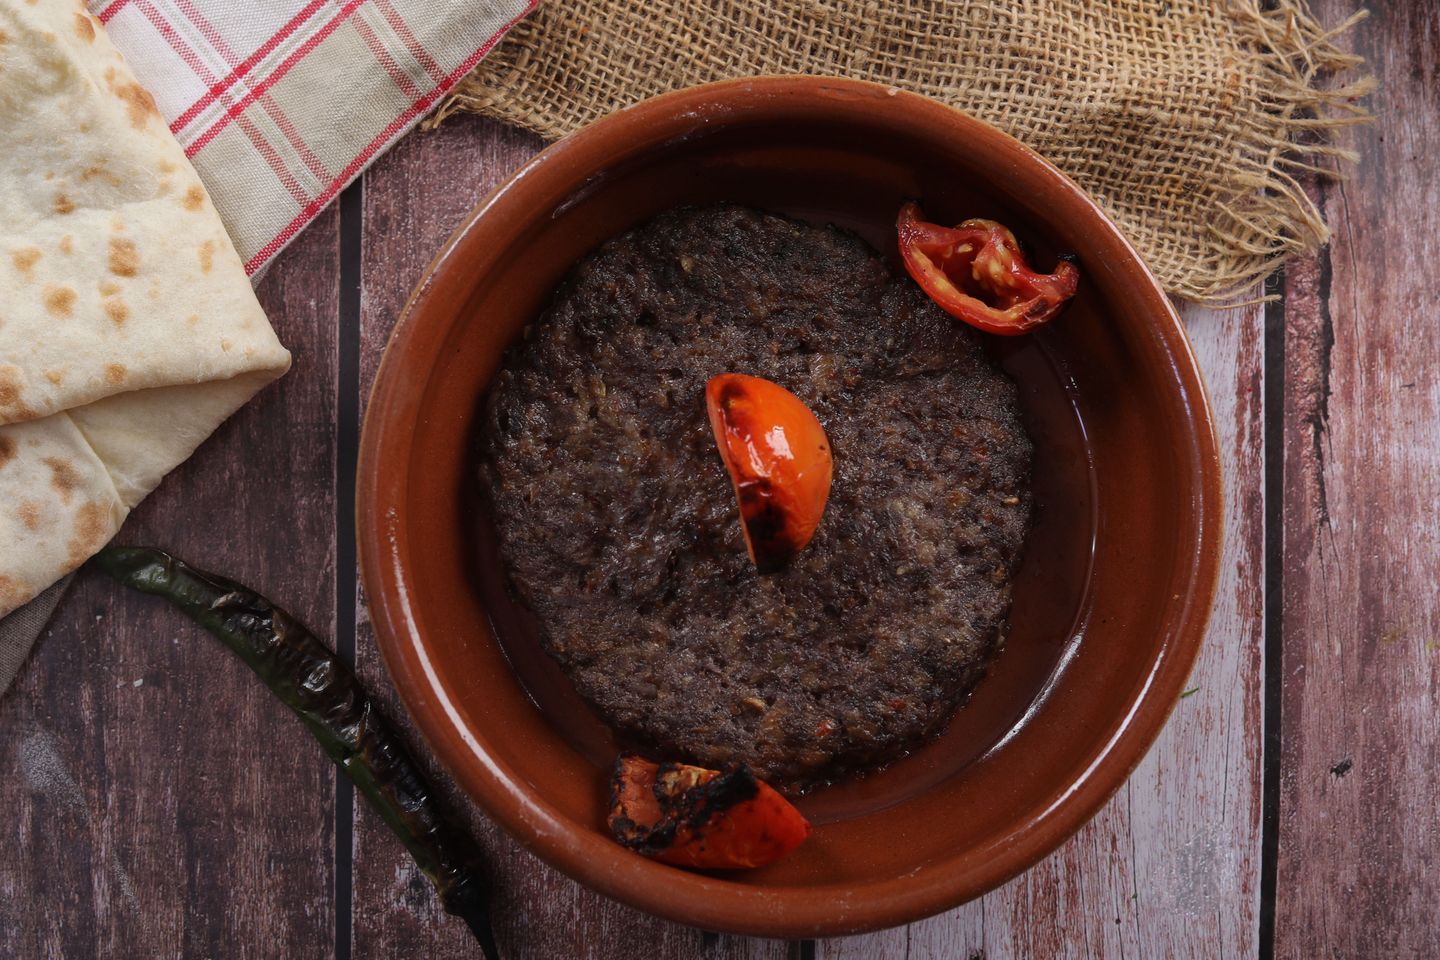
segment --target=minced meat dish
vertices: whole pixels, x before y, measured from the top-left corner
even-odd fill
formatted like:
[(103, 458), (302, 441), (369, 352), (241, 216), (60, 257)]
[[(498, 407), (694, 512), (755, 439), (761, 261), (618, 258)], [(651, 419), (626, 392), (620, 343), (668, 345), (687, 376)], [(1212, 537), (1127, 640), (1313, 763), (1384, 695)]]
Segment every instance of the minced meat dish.
[[(792, 790), (890, 761), (940, 729), (983, 674), (1005, 635), (1011, 580), (1028, 522), (1031, 444), (1021, 424), (1016, 388), (982, 353), (979, 336), (941, 311), (907, 278), (895, 276), (863, 241), (849, 233), (732, 205), (672, 210), (602, 246), (573, 269), (546, 312), (507, 355), (486, 403), (481, 442), (481, 476), (514, 592), (542, 623), (543, 642), (580, 691), (623, 734), (666, 758), (715, 767), (744, 762), (777, 786)], [(812, 542), (779, 572), (759, 575), (746, 552), (734, 494), (706, 418), (705, 382), (724, 371), (768, 378), (799, 396), (825, 426), (834, 456), (834, 481), (825, 515)]]

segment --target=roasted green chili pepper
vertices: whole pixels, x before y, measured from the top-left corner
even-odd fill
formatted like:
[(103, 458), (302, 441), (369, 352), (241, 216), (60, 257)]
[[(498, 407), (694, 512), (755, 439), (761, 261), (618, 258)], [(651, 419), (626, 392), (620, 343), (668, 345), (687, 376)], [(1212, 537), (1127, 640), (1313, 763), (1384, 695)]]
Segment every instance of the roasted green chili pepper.
[(169, 554), (150, 548), (108, 547), (95, 556), (99, 566), (126, 586), (167, 599), (232, 649), (305, 724), (329, 755), (362, 792), (404, 844), (434, 886), (446, 910), (467, 922), (488, 960), (498, 957), (489, 918), (488, 891), (480, 870), (480, 850), (471, 837), (443, 816), (433, 791), (376, 704), (364, 691), (352, 671), (292, 616), (245, 586), (191, 567)]

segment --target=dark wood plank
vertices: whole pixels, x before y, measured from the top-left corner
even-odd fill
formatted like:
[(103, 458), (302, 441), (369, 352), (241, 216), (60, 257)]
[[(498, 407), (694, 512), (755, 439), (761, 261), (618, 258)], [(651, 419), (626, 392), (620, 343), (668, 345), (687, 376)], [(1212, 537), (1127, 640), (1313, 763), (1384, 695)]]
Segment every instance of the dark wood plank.
[(829, 960), (919, 960), (1081, 957), (1253, 957), (1257, 951), (1257, 902), (1260, 868), (1262, 672), (1263, 664), (1264, 516), (1260, 491), (1263, 477), (1262, 342), (1263, 312), (1258, 306), (1224, 312), (1187, 307), (1182, 311), (1210, 392), (1225, 468), (1225, 536), (1222, 575), (1204, 648), (1188, 686), (1195, 692), (1180, 702), (1157, 743), (1127, 783), (1093, 821), (1046, 861), (987, 897), (930, 920), (872, 936), (821, 943), (818, 955)]
[[(333, 956), (333, 769), (299, 723), (219, 644), (155, 601), (120, 590), (96, 572), (83, 572), (0, 709), (0, 809), (0, 957), (140, 957), (317, 958)], [(315, 223), (273, 269), (260, 294), (273, 323), (296, 357), (295, 370), (230, 421), (133, 514), (119, 541), (161, 545), (266, 589), (322, 632), (332, 628), (334, 604), (334, 418), (337, 297), (337, 218), (330, 212)]]
[[(1275, 956), (1284, 958), (1440, 956), (1440, 639), (1436, 583), (1440, 576), (1440, 380), (1440, 348), (1435, 333), (1440, 266), (1440, 68), (1440, 6), (1432, 1), (1372, 5), (1372, 17), (1348, 39), (1379, 76), (1379, 91), (1370, 101), (1379, 122), (1342, 138), (1363, 156), (1348, 183), (1318, 183), (1315, 193), (1335, 234), (1329, 250), (1288, 269), (1284, 447), (1284, 546), (1282, 751)], [(1321, 18), (1338, 23), (1351, 6), (1341, 0), (1325, 0)]]
[[(388, 335), (408, 295), (424, 268), (468, 210), (543, 145), (537, 138), (494, 123), (467, 116), (453, 119), (434, 132), (411, 135), (366, 173), (364, 189), (365, 228), (361, 390), (367, 392)], [(502, 953), (513, 960), (644, 955), (648, 958), (714, 957), (778, 960), (790, 952), (785, 944), (714, 937), (662, 921), (599, 897), (542, 864), (482, 817), (431, 762), (426, 764), (455, 809), (461, 810), (493, 858), (499, 893), (495, 910)], [(375, 814), (361, 809), (355, 822), (354, 953), (355, 958), (470, 956), (474, 949), (462, 924), (442, 914), (424, 880)], [(394, 717), (402, 717), (363, 615), (356, 657), (362, 675), (375, 691), (383, 691)], [(420, 738), (406, 719), (405, 726), (415, 743)]]

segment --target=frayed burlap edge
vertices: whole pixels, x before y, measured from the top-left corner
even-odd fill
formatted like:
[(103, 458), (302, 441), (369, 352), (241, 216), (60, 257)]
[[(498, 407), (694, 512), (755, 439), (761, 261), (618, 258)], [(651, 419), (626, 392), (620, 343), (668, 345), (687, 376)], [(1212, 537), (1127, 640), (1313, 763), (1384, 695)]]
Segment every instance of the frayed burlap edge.
[(1358, 161), (1356, 152), (1331, 143), (1330, 134), (1346, 126), (1372, 122), (1373, 116), (1356, 101), (1374, 91), (1376, 83), (1371, 75), (1337, 87), (1322, 86), (1328, 78), (1361, 65), (1364, 58), (1342, 51), (1334, 41), (1369, 15), (1361, 9), (1335, 28), (1325, 30), (1297, 0), (1281, 0), (1273, 10), (1260, 11), (1251, 3), (1231, 4), (1241, 39), (1259, 52), (1263, 76), (1270, 81), (1264, 102), (1271, 125), (1253, 130), (1258, 158), (1227, 173), (1229, 200), (1220, 203), (1216, 222), (1208, 225), (1221, 251), (1204, 282), (1186, 281), (1167, 287), (1173, 294), (1199, 303), (1235, 305), (1235, 299), (1269, 276), (1288, 259), (1326, 244), (1330, 236), (1322, 215), (1296, 176), (1307, 174), (1343, 178), (1342, 162)]
[[(1335, 42), (1369, 14), (1363, 8), (1334, 28), (1326, 29), (1311, 15), (1305, 0), (1278, 0), (1262, 7), (1260, 0), (1231, 0), (1223, 6), (1233, 25), (1239, 52), (1252, 58), (1262, 92), (1232, 166), (1217, 172), (1218, 200), (1208, 223), (1187, 225), (1208, 235), (1204, 256), (1168, 270), (1159, 265), (1173, 260), (1137, 244), (1168, 293), (1204, 305), (1232, 307), (1253, 302), (1257, 285), (1292, 257), (1321, 247), (1330, 237), (1322, 215), (1300, 181), (1305, 175), (1343, 177), (1343, 163), (1357, 161), (1356, 152), (1334, 144), (1330, 136), (1343, 127), (1371, 122), (1372, 116), (1358, 101), (1376, 88), (1370, 75), (1342, 85), (1331, 85), (1331, 79), (1362, 64), (1364, 59), (1344, 51)], [(580, 97), (563, 104), (536, 103), (520, 95), (528, 71), (543, 54), (543, 37), (527, 36), (522, 27), (458, 86), (424, 126), (432, 128), (458, 112), (477, 112), (521, 127), (556, 140), (594, 119)]]

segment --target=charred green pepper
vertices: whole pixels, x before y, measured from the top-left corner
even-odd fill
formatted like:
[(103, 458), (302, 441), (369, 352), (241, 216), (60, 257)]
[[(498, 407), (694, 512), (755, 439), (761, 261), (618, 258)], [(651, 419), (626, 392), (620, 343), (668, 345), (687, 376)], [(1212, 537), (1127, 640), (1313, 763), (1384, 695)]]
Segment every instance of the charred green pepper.
[(158, 549), (111, 546), (95, 556), (99, 566), (124, 585), (168, 600), (233, 650), (289, 708), (299, 716), (325, 750), (395, 832), (435, 888), (447, 912), (465, 920), (489, 960), (498, 957), (490, 924), (488, 890), (480, 869), (481, 852), (472, 838), (444, 817), (434, 793), (400, 739), (351, 670), (295, 618), (245, 586), (197, 569)]

